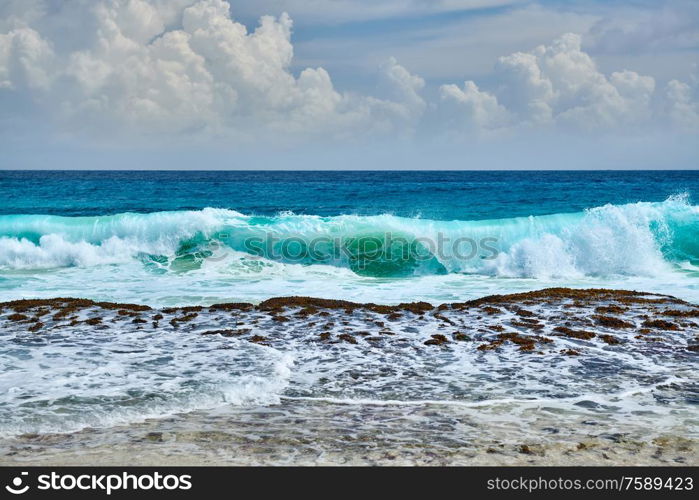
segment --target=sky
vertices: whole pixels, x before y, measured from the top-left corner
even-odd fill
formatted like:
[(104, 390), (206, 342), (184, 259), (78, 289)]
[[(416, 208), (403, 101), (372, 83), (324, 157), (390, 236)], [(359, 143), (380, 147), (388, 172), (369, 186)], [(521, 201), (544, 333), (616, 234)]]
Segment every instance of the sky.
[(695, 0), (655, 1), (389, 0), (0, 0), (0, 169), (573, 169), (698, 168), (699, 158), (699, 3)]

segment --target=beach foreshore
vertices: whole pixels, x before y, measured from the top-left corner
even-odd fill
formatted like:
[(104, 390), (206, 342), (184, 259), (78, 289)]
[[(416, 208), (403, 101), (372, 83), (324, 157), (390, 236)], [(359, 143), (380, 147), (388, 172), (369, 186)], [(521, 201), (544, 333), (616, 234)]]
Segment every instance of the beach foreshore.
[[(147, 306), (65, 298), (20, 300), (0, 304), (0, 334), (26, 348), (27, 357), (35, 343), (53, 343), (57, 348), (73, 336), (84, 338), (137, 338), (161, 334), (173, 337), (183, 346), (203, 341), (219, 352), (253, 346), (252, 355), (296, 356), (283, 368), (256, 379), (245, 379), (246, 396), (261, 385), (270, 392), (263, 399), (227, 395), (177, 409), (176, 405), (141, 418), (125, 409), (140, 408), (141, 399), (99, 409), (96, 416), (70, 412), (72, 400), (61, 400), (58, 409), (66, 418), (51, 420), (53, 427), (42, 426), (39, 416), (56, 402), (26, 396), (14, 428), (7, 428), (0, 440), (1, 465), (699, 465), (699, 430), (696, 363), (699, 346), (699, 306), (665, 295), (620, 290), (556, 288), (436, 306), (423, 302), (387, 306), (302, 297), (275, 298), (257, 304), (237, 303), (154, 309)], [(156, 387), (143, 401), (159, 401)], [(81, 401), (82, 409), (98, 403)]]
[(224, 407), (214, 410), (194, 412), (120, 426), (61, 434), (28, 434), (0, 441), (0, 465), (142, 465), (146, 466), (185, 465), (517, 465), (645, 465), (671, 466), (699, 465), (699, 439), (657, 432), (650, 428), (644, 433), (630, 425), (626, 431), (614, 432), (602, 422), (594, 422), (581, 418), (573, 424), (560, 422), (545, 412), (522, 428), (501, 421), (488, 411), (476, 412), (430, 404), (414, 407), (353, 405), (287, 400), (275, 405), (244, 408)]

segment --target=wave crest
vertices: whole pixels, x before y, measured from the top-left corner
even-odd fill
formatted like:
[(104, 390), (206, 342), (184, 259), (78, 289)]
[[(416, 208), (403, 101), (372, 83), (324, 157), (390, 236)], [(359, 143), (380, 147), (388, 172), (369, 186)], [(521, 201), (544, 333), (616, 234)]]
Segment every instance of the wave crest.
[(650, 276), (666, 271), (674, 264), (688, 261), (693, 264), (699, 259), (699, 208), (691, 205), (686, 196), (677, 196), (660, 203), (641, 202), (623, 205), (606, 205), (575, 213), (475, 221), (444, 221), (402, 218), (390, 215), (368, 216), (345, 215), (329, 217), (283, 213), (271, 217), (246, 215), (230, 210), (209, 208), (198, 211), (165, 212), (91, 217), (69, 217), (30, 215), (0, 216), (0, 267), (6, 269), (28, 269), (94, 266), (139, 261), (155, 272), (185, 272), (206, 265), (226, 267), (273, 261), (309, 266), (328, 265), (350, 269), (357, 274), (377, 277), (456, 273), (511, 277), (544, 278), (623, 275)]

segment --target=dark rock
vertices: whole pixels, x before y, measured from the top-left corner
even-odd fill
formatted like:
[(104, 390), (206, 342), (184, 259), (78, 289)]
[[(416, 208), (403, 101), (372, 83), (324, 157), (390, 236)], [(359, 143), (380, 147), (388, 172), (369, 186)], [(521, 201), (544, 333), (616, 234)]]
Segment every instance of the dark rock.
[(345, 342), (347, 342), (351, 344), (356, 344), (358, 343), (356, 339), (352, 335), (345, 333), (342, 334), (338, 337)]
[(605, 327), (617, 329), (633, 328), (634, 324), (625, 321), (615, 317), (598, 315), (593, 315), (592, 317), (595, 321), (598, 324)]
[(439, 334), (434, 334), (431, 339), (428, 340), (423, 343), (426, 345), (441, 345), (446, 344), (449, 342), (446, 336)]
[(642, 326), (648, 328), (668, 330), (678, 331), (682, 329), (677, 325), (669, 321), (657, 319), (655, 320), (647, 320), (642, 323)]
[(620, 344), (620, 341), (615, 337), (611, 335), (601, 335), (600, 338), (601, 339), (606, 343), (610, 345), (613, 345)]
[(29, 328), (28, 330), (33, 333), (36, 332), (41, 329), (44, 325), (44, 323), (40, 322), (36, 322), (35, 324), (30, 327)]

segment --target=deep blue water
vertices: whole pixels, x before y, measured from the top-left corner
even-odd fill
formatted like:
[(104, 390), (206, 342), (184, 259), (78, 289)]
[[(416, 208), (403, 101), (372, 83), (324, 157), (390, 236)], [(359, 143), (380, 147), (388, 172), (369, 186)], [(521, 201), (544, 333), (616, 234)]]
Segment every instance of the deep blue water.
[(349, 172), (313, 171), (0, 171), (0, 214), (43, 214), (73, 216), (202, 209), (206, 207), (225, 208), (248, 214), (273, 215), (282, 211), (327, 216), (346, 214), (365, 215), (391, 214), (404, 217), (446, 220), (474, 220), (573, 212), (610, 203), (619, 205), (641, 201), (662, 201), (673, 195), (684, 193), (696, 196), (699, 191), (699, 171), (490, 171), (353, 171)]

